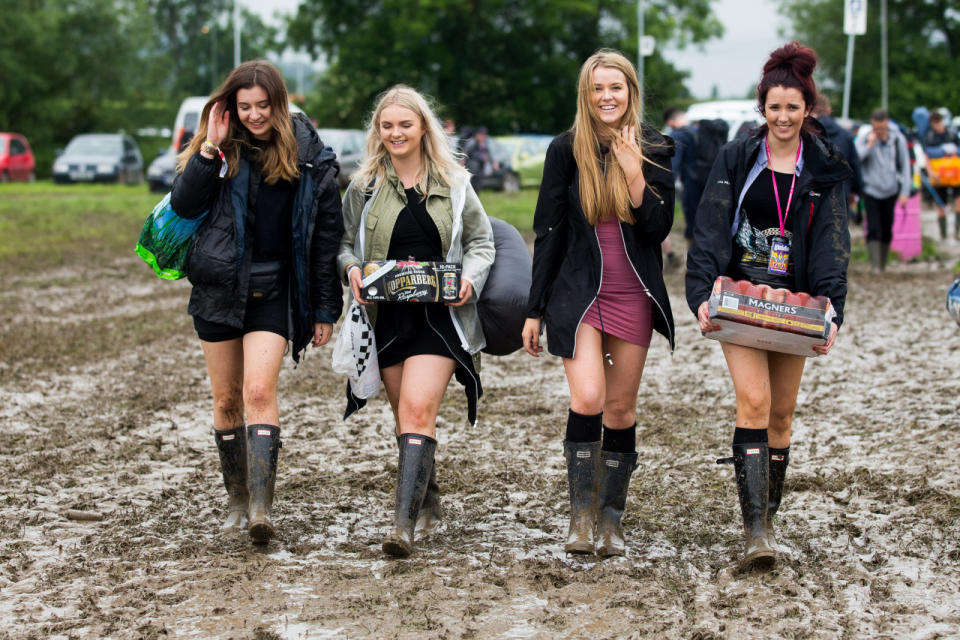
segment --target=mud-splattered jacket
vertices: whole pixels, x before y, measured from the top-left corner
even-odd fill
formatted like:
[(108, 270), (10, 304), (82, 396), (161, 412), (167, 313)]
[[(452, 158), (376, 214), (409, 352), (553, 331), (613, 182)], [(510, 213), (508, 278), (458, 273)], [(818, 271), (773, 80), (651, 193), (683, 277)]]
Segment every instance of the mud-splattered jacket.
[[(187, 312), (209, 321), (236, 327), (243, 327), (253, 250), (253, 220), (259, 175), (246, 159), (240, 159), (237, 176), (229, 179), (218, 179), (219, 161), (207, 159), (198, 153), (190, 158), (182, 173), (176, 177), (172, 189), (171, 206), (182, 217), (197, 217), (205, 210), (209, 213), (198, 231), (188, 257), (187, 277), (193, 286)], [(298, 167), (300, 175), (296, 182), (292, 213), (291, 313), (293, 358), (296, 362), (313, 335), (313, 324), (317, 322), (335, 323), (342, 311), (342, 290), (336, 268), (336, 258), (343, 231), (342, 206), (336, 179), (339, 169), (334, 152), (322, 142), (312, 124), (299, 113), (291, 118), (298, 147)]]
[[(844, 183), (852, 174), (850, 167), (834, 146), (817, 135), (803, 133), (803, 166), (797, 178), (795, 194), (788, 213), (792, 233), (791, 256), (794, 262), (797, 289), (810, 294), (828, 296), (837, 314), (834, 320), (838, 327), (842, 324), (846, 290), (846, 276), (850, 250), (850, 241)], [(701, 303), (708, 299), (716, 277), (726, 274), (732, 256), (738, 206), (752, 170), (760, 155), (766, 130), (764, 126), (725, 145), (715, 162), (697, 210), (693, 241), (687, 257), (686, 294), (688, 305), (695, 316)]]
[[(548, 336), (548, 349), (551, 354), (567, 358), (573, 357), (576, 345), (576, 333), (583, 316), (598, 294), (602, 269), (602, 258), (596, 230), (586, 221), (579, 198), (579, 174), (573, 152), (573, 134), (569, 131), (555, 137), (548, 149), (533, 223), (535, 234), (532, 283), (530, 291), (527, 318), (543, 318)], [(662, 271), (661, 243), (668, 235), (673, 222), (675, 193), (674, 178), (670, 168), (674, 150), (672, 141), (649, 126), (642, 129), (643, 151), (648, 160), (643, 166), (643, 174), (648, 186), (639, 207), (631, 209), (635, 223), (619, 222), (627, 256), (653, 302), (653, 328), (666, 337), (674, 349), (674, 322)]]

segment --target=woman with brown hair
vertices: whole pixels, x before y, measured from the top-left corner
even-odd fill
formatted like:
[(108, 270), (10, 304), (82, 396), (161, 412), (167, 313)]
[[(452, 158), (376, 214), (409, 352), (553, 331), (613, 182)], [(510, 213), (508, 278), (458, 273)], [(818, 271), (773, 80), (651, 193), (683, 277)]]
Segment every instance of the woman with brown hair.
[(235, 68), (204, 107), (196, 136), (178, 158), (178, 172), (171, 194), (171, 207), (182, 217), (195, 218), (207, 213), (188, 256), (187, 276), (193, 286), (188, 307), (203, 350), (212, 387), (214, 431), (229, 501), (224, 529), (246, 529), (255, 543), (265, 543), (276, 534), (270, 515), (274, 493), (280, 437), (277, 385), (282, 359), (291, 341), (293, 359), (298, 362), (309, 341), (315, 346), (327, 344), (342, 307), (342, 289), (336, 273), (336, 255), (343, 229), (335, 156), (303, 114), (291, 116), (285, 84), (276, 67), (264, 61), (250, 61)]
[[(853, 171), (825, 136), (822, 128), (810, 115), (818, 94), (812, 77), (817, 55), (810, 49), (792, 41), (771, 53), (757, 87), (758, 109), (766, 121), (759, 129), (724, 146), (713, 167), (697, 211), (693, 243), (688, 254), (685, 297), (703, 332), (723, 330), (709, 319), (709, 299), (716, 277), (724, 275), (750, 283), (829, 297), (836, 314), (826, 343), (811, 349), (821, 355), (830, 351), (843, 318), (850, 243), (844, 182)], [(789, 455), (791, 427), (806, 357), (721, 342), (736, 395), (736, 426), (733, 437), (733, 459), (745, 536), (744, 566), (769, 568), (775, 561), (772, 520), (779, 507)]]
[(621, 522), (630, 477), (636, 466), (636, 400), (653, 329), (665, 336), (673, 349), (675, 328), (662, 272), (661, 242), (668, 236), (674, 216), (674, 182), (669, 163), (674, 150), (671, 141), (641, 122), (638, 78), (632, 64), (618, 52), (601, 49), (583, 64), (579, 76), (577, 111), (573, 128), (554, 139), (548, 150), (534, 220), (536, 236), (528, 314), (523, 330), (524, 350), (538, 357), (542, 324), (547, 328), (549, 353), (562, 357), (571, 397), (564, 442), (571, 507), (569, 531), (565, 548), (570, 553), (598, 553), (601, 557), (625, 554)]

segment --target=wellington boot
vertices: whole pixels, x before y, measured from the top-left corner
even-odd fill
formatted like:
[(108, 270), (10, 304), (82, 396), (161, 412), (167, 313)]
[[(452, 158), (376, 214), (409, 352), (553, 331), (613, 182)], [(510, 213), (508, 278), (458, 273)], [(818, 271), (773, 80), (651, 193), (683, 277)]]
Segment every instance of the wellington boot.
[(773, 523), (774, 517), (781, 503), (784, 480), (789, 460), (789, 447), (785, 449), (769, 449), (769, 488), (767, 518), (768, 541), (772, 546), (776, 545)]
[(877, 240), (867, 240), (866, 243), (871, 268), (873, 272), (878, 273), (881, 269), (881, 241)]
[(244, 425), (228, 431), (215, 431), (214, 433), (219, 455), (224, 484), (229, 498), (226, 518), (220, 529), (225, 531), (245, 530), (247, 526), (247, 512), (249, 496), (247, 485), (247, 453), (246, 432)]
[[(436, 477), (436, 464), (434, 464), (431, 472), (423, 502), (419, 512), (415, 527), (415, 534), (417, 538), (422, 538), (433, 533), (440, 521), (441, 515), (439, 488)], [(396, 437), (398, 448), (403, 446), (400, 436)]]
[(637, 465), (638, 453), (622, 453), (600, 450), (598, 494), (600, 512), (597, 529), (597, 554), (602, 557), (621, 556), (625, 553), (624, 537), (621, 522), (625, 506), (630, 478)]
[(412, 433), (400, 435), (400, 447), (398, 463), (395, 503), (394, 531), (385, 537), (382, 543), (382, 550), (389, 555), (396, 557), (407, 557), (412, 553), (414, 546), (415, 527), (434, 465), (434, 457), (437, 441), (429, 437)]
[(571, 511), (568, 535), (565, 547), (566, 553), (577, 553), (590, 554), (595, 552), (594, 531), (597, 518), (597, 492), (598, 464), (601, 442), (576, 442), (564, 441), (564, 454), (566, 459)]
[(947, 220), (945, 215), (937, 218), (938, 226), (940, 234), (940, 240), (947, 240)]
[(885, 271), (888, 261), (889, 254), (890, 248), (890, 243), (880, 243), (880, 270), (881, 272)]
[(955, 212), (954, 235), (954, 240), (960, 240), (960, 211)]
[(769, 490), (769, 455), (767, 443), (750, 443), (746, 444), (733, 445), (733, 454), (738, 494), (744, 526), (745, 549), (742, 568), (747, 569), (757, 568), (762, 569), (771, 567), (775, 562), (775, 551), (769, 544), (767, 528), (767, 521)]
[(249, 518), (248, 534), (255, 544), (265, 544), (277, 534), (270, 517), (273, 502), (279, 449), (283, 446), (280, 440), (280, 427), (271, 425), (257, 424), (247, 426), (248, 442), (248, 481), (250, 496), (248, 512)]

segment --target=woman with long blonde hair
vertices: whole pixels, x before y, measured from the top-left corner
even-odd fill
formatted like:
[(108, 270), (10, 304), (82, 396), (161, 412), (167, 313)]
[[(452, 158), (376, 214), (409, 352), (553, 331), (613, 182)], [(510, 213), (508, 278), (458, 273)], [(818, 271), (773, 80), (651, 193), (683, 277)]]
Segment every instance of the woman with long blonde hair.
[(213, 422), (223, 478), (229, 499), (224, 529), (246, 529), (255, 543), (265, 543), (276, 534), (271, 518), (280, 441), (277, 387), (281, 362), (290, 340), (294, 362), (298, 360), (309, 342), (318, 347), (327, 343), (342, 307), (342, 290), (336, 271), (336, 255), (342, 233), (341, 202), (336, 180), (338, 168), (333, 151), (323, 144), (310, 121), (301, 114), (290, 116), (286, 86), (277, 68), (264, 61), (250, 61), (237, 66), (205, 105), (197, 133), (178, 159), (178, 173), (171, 192), (171, 206), (181, 217), (196, 218), (207, 212), (188, 256), (187, 276), (193, 286), (188, 307), (204, 353), (213, 395)]
[(597, 553), (602, 556), (624, 555), (625, 549), (621, 523), (630, 476), (637, 465), (635, 412), (640, 381), (653, 329), (664, 335), (673, 349), (675, 327), (663, 277), (660, 245), (671, 229), (674, 205), (674, 180), (669, 168), (673, 149), (671, 141), (641, 122), (639, 85), (633, 65), (618, 51), (600, 50), (584, 62), (579, 75), (577, 111), (573, 128), (554, 139), (548, 150), (534, 220), (535, 239), (532, 283), (523, 335), (524, 350), (536, 357), (541, 353), (540, 334), (545, 324), (550, 354), (562, 357), (571, 397), (564, 442), (571, 510), (566, 549), (569, 553)]
[[(441, 126), (425, 98), (411, 87), (396, 85), (380, 96), (371, 118), (367, 138), (367, 159), (352, 180), (344, 197), (345, 229), (337, 265), (355, 300), (365, 305), (374, 329), (380, 373), (394, 417), (399, 454), (393, 530), (382, 540), (385, 554), (405, 558), (413, 551), (414, 537), (430, 533), (440, 518), (439, 488), (435, 473), (436, 417), (447, 385), (453, 375), (464, 385), (468, 401), (468, 420), (475, 423), (477, 402), (482, 393), (479, 377), (479, 351), (486, 345), (476, 307), (494, 257), (492, 228), (463, 168), (459, 165)], [(362, 299), (362, 262), (388, 259), (461, 263), (462, 272), (458, 301), (449, 303), (370, 302)], [(347, 416), (364, 403), (351, 396)]]

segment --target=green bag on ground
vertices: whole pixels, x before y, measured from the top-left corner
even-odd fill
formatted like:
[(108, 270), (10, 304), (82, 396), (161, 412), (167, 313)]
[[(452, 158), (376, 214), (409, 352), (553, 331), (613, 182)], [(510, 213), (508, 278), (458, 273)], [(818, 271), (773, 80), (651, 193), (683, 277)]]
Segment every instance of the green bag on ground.
[(188, 250), (197, 230), (209, 212), (205, 212), (196, 218), (182, 218), (174, 212), (170, 205), (170, 194), (168, 193), (153, 209), (145, 222), (138, 240), (135, 251), (154, 271), (161, 279), (176, 280), (185, 276)]

